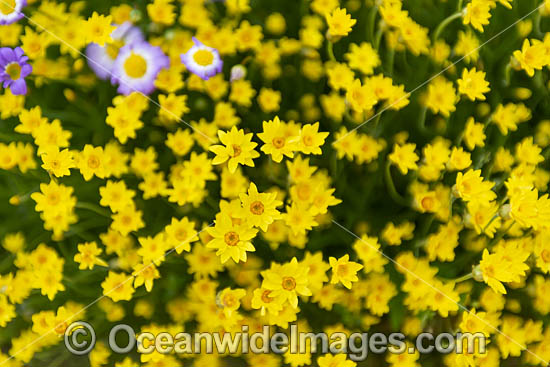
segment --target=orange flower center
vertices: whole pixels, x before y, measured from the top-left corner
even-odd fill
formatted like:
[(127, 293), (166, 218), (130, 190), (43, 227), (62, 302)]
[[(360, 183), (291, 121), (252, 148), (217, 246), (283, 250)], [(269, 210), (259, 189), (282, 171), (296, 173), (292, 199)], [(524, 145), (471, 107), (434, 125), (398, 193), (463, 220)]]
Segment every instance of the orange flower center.
[(230, 231), (232, 232), (227, 232), (224, 237), (224, 239), (225, 243), (229, 246), (235, 246), (238, 244), (239, 240), (239, 236), (236, 232)]
[(282, 137), (277, 137), (272, 140), (272, 142), (273, 146), (278, 149), (281, 149), (285, 144), (285, 139)]
[(264, 207), (263, 203), (259, 201), (254, 201), (250, 206), (250, 211), (255, 215), (262, 215), (264, 212)]
[(241, 147), (237, 145), (233, 144), (235, 145), (232, 145), (233, 151), (233, 157), (236, 157), (240, 155), (242, 151)]
[(284, 277), (282, 283), (283, 290), (284, 289), (290, 291), (295, 289), (296, 287), (296, 282), (294, 278), (290, 277)]
[(273, 298), (269, 296), (271, 292), (270, 290), (266, 290), (262, 293), (261, 298), (264, 303), (270, 303), (273, 299)]

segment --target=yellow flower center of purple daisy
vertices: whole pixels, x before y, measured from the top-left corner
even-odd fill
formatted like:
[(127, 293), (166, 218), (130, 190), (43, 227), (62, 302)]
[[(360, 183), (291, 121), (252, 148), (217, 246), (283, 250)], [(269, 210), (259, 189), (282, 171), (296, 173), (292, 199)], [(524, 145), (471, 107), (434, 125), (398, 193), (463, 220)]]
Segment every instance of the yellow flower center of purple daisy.
[(214, 56), (211, 51), (202, 49), (200, 49), (193, 54), (193, 58), (196, 63), (201, 66), (207, 66), (212, 64), (214, 57)]
[(141, 78), (146, 73), (147, 69), (147, 62), (142, 56), (138, 54), (132, 53), (126, 60), (124, 63), (124, 69), (127, 75), (132, 78)]
[(0, 13), (4, 14), (2, 15), (7, 15), (12, 14), (15, 10), (16, 5), (16, 1), (14, 0), (3, 0), (1, 1), (0, 2)]
[(106, 52), (109, 56), (110, 58), (114, 60), (118, 56), (120, 48), (124, 46), (124, 42), (120, 40), (115, 40), (111, 43), (106, 44)]
[(21, 75), (21, 67), (18, 63), (14, 62), (12, 62), (6, 66), (5, 71), (10, 77), (14, 81), (19, 79)]

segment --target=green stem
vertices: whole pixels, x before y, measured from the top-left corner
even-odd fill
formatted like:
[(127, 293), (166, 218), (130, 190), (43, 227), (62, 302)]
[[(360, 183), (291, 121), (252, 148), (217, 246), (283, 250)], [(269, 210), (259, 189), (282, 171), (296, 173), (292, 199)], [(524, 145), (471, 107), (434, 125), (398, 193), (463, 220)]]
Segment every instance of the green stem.
[(369, 13), (367, 29), (367, 36), (370, 41), (374, 43), (374, 33), (376, 17), (378, 10), (378, 8), (375, 4), (371, 9)]
[(388, 76), (392, 77), (393, 73), (394, 63), (395, 56), (395, 52), (394, 48), (389, 47), (388, 60)]
[(457, 6), (457, 12), (461, 12), (462, 10), (463, 0), (459, 0)]
[(408, 206), (409, 204), (407, 200), (398, 193), (393, 182), (391, 174), (391, 162), (388, 160), (386, 164), (385, 174), (386, 180), (386, 185), (390, 195), (395, 202), (399, 204), (404, 206)]
[(505, 86), (509, 86), (510, 85), (512, 66), (511, 61), (510, 63), (509, 61), (505, 68), (504, 75)]
[(533, 22), (534, 24), (534, 28), (536, 36), (542, 38), (544, 35), (542, 31), (541, 30), (541, 17), (542, 19), (541, 13), (540, 11), (536, 11)]
[(421, 132), (425, 132), (426, 130), (425, 123), (428, 106), (423, 106), (420, 113), (418, 121), (418, 127)]
[(473, 273), (471, 272), (465, 275), (455, 279), (454, 282), (455, 283), (459, 283), (473, 278)]
[(458, 11), (445, 19), (439, 24), (434, 33), (434, 37), (433, 38), (434, 42), (438, 39), (441, 33), (452, 21), (461, 17), (462, 17), (462, 11)]
[(376, 33), (374, 41), (374, 47), (378, 52), (380, 44), (383, 31), (382, 27), (379, 27)]
[(102, 216), (110, 219), (111, 217), (110, 213), (106, 210), (94, 204), (89, 203), (85, 202), (77, 202), (75, 206), (76, 208), (89, 210), (98, 214)]
[(493, 221), (497, 219), (499, 216), (498, 212), (497, 214), (494, 215), (487, 224), (486, 224), (482, 230), (483, 233), (486, 233), (486, 231), (490, 225), (491, 225)]
[(327, 48), (327, 53), (329, 57), (330, 60), (336, 62), (336, 59), (333, 52), (333, 44), (332, 42), (327, 40), (327, 45), (326, 50)]
[(487, 246), (489, 248), (498, 243), (504, 236), (512, 227), (515, 223), (515, 221), (511, 221), (513, 222), (504, 230), (500, 232), (499, 233)]

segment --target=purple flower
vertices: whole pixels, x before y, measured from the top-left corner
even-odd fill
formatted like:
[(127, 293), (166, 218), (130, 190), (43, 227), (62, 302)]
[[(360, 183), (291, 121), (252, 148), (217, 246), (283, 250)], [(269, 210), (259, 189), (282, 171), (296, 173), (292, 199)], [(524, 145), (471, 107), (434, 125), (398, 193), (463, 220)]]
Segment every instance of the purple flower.
[(24, 78), (28, 76), (32, 71), (32, 66), (27, 63), (28, 57), (24, 55), (24, 51), (19, 47), (13, 49), (7, 47), (3, 48), (0, 48), (0, 83), (3, 83), (4, 89), (9, 87), (13, 95), (23, 95), (27, 93), (27, 86)]
[(86, 49), (86, 54), (89, 66), (100, 79), (105, 80), (110, 79), (114, 63), (120, 50), (123, 46), (139, 42), (143, 42), (144, 38), (143, 34), (139, 28), (134, 26), (128, 21), (117, 27), (111, 34), (113, 42), (101, 47), (95, 43), (90, 43)]
[(135, 91), (145, 94), (149, 94), (153, 92), (155, 88), (154, 83), (158, 74), (161, 70), (170, 66), (170, 59), (164, 54), (160, 48), (152, 45), (145, 41), (143, 42), (130, 44), (121, 48), (113, 66), (111, 81), (113, 85), (119, 84), (118, 92), (127, 95)]
[(204, 80), (207, 80), (211, 77), (222, 71), (223, 63), (217, 50), (201, 43), (200, 41), (193, 37), (194, 45), (185, 53), (181, 55), (181, 60), (190, 72), (199, 76)]
[(24, 17), (24, 15), (21, 11), (27, 4), (27, 0), (0, 0), (0, 25), (8, 25), (14, 23), (18, 21)]

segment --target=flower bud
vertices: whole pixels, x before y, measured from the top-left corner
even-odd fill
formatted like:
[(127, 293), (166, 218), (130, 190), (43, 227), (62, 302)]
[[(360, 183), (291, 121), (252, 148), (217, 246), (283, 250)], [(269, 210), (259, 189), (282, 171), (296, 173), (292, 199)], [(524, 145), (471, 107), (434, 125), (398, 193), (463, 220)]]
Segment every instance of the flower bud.
[(236, 65), (231, 68), (230, 77), (230, 82), (231, 82), (245, 78), (247, 73), (247, 69), (242, 65), (238, 64), (239, 65)]
[(483, 274), (481, 270), (480, 265), (478, 265), (474, 267), (472, 271), (473, 277), (473, 279), (479, 282), (482, 282), (483, 280)]
[(510, 204), (505, 204), (504, 206), (503, 204), (499, 210), (499, 216), (505, 220), (509, 220), (510, 218), (510, 214), (511, 208)]

